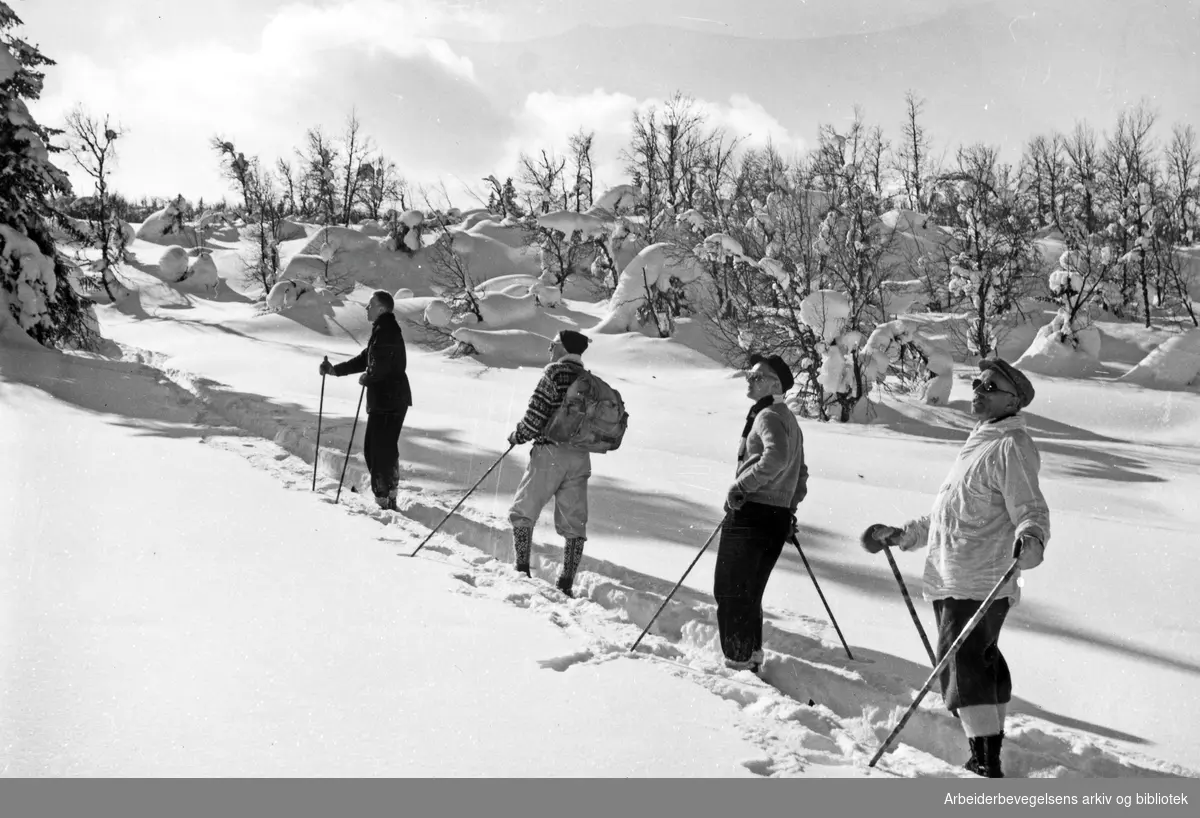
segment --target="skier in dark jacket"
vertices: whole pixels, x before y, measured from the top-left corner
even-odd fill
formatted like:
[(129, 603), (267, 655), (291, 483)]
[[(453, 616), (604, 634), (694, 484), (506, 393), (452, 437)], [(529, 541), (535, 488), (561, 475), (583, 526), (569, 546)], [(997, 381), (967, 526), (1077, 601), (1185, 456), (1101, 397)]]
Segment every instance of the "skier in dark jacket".
[(725, 506), (727, 517), (721, 529), (714, 581), (720, 642), (728, 668), (759, 673), (764, 660), (762, 644), (763, 616), (762, 603), (767, 583), (788, 537), (794, 532), (796, 510), (807, 494), (807, 472), (802, 431), (784, 396), (795, 382), (785, 362), (777, 355), (764, 356), (752, 354), (747, 379), (747, 397), (754, 401), (743, 428), (737, 458), (736, 479), (728, 491)]
[(364, 439), (364, 456), (370, 474), (373, 493), (380, 508), (395, 510), (399, 479), (399, 462), (398, 441), (408, 409), (412, 403), (410, 386), (406, 371), (406, 348), (401, 330), (393, 313), (394, 298), (386, 291), (375, 291), (367, 306), (367, 315), (372, 324), (372, 331), (366, 348), (354, 358), (336, 365), (323, 360), (319, 370), (322, 375), (331, 374), (339, 377), (362, 372), (358, 382), (366, 387), (367, 420)]

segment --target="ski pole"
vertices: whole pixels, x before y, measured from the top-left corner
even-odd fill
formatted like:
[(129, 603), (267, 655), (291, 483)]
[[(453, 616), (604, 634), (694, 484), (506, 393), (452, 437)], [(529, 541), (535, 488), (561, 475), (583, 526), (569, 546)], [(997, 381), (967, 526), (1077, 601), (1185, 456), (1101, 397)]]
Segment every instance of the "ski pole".
[[(317, 470), (319, 459), (319, 453), (321, 429), (323, 414), (323, 401), (326, 379), (326, 375), (323, 371), (321, 378), (321, 384), (319, 409), (314, 459), (312, 490), (315, 491), (316, 487)], [(328, 362), (327, 355), (323, 361)]]
[(848, 658), (853, 661), (853, 656), (839, 627), (828, 603), (820, 587), (816, 577), (802, 549), (797, 536), (793, 533), (791, 536), (792, 543), (796, 546), (802, 560), (813, 582), (817, 592), (841, 641)]
[(959, 635), (947, 650), (941, 661), (937, 663), (929, 677), (904, 715), (870, 760), (868, 766), (872, 768), (899, 734), (943, 670), (985, 615), (1004, 584), (1008, 582), (1018, 568), (1019, 543), (1015, 549), (1015, 555), (1008, 569), (985, 598), (975, 613), (968, 621)]
[(635, 650), (670, 600), (699, 560), (723, 525), (727, 518), (723, 518), (710, 535), (704, 544), (673, 589), (667, 596), (638, 638), (630, 648), (631, 652)]
[(429, 540), (466, 500), (492, 471), (512, 450), (516, 444), (510, 444), (509, 448), (490, 466), (480, 478), (430, 532), (421, 542), (415, 550), (407, 556), (414, 557), (422, 549)]
[(937, 661), (935, 653), (919, 618), (901, 574), (888, 545), (884, 543), (883, 550), (899, 585), (902, 595), (910, 613), (932, 665), (936, 665)]
[(340, 493), (348, 465), (349, 458), (355, 432), (365, 392), (365, 384), (361, 391), (351, 432), (347, 447), (346, 454), (335, 500), (336, 505), (340, 497)]

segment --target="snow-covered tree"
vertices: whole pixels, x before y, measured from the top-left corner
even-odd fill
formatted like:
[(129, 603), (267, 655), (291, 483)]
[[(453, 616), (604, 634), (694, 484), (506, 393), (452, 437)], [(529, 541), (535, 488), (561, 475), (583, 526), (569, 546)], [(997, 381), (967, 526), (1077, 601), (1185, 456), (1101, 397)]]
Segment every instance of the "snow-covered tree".
[(344, 227), (351, 223), (355, 204), (359, 201), (363, 190), (369, 187), (375, 176), (375, 168), (366, 162), (367, 157), (375, 150), (372, 139), (361, 132), (361, 125), (356, 113), (353, 109), (347, 116), (338, 163), (338, 184), (340, 196), (338, 219)]
[(338, 152), (333, 142), (319, 126), (306, 130), (304, 148), (296, 151), (300, 162), (300, 168), (312, 197), (312, 213), (305, 213), (326, 225), (334, 223), (340, 214), (338, 199), (337, 172)]
[(121, 288), (113, 270), (121, 262), (126, 260), (128, 243), (131, 236), (126, 224), (114, 211), (109, 184), (111, 172), (117, 160), (116, 142), (123, 134), (121, 127), (112, 123), (108, 114), (99, 120), (78, 106), (67, 115), (68, 152), (78, 167), (93, 180), (95, 188), (94, 205), (88, 217), (89, 227), (85, 236), (87, 244), (100, 252), (100, 257), (90, 266), (100, 273), (99, 280), (110, 300), (117, 299), (116, 289)]
[(1157, 174), (1152, 133), (1157, 115), (1143, 102), (1131, 109), (1121, 111), (1114, 131), (1108, 140), (1100, 159), (1103, 170), (1103, 194), (1110, 208), (1117, 213), (1123, 231), (1125, 263), (1121, 266), (1122, 288), (1129, 303), (1140, 301), (1142, 317), (1146, 327), (1151, 327), (1152, 291), (1154, 264), (1146, 251), (1150, 234), (1155, 230)]
[(622, 154), (629, 175), (642, 191), (637, 210), (644, 232), (643, 238), (648, 244), (670, 239), (676, 213), (696, 206), (703, 189), (702, 176), (713, 144), (723, 139), (722, 131), (710, 127), (704, 112), (691, 97), (677, 92), (660, 107), (652, 106), (643, 111), (635, 111), (632, 117), (632, 135), (630, 145)]
[(377, 220), (384, 214), (386, 205), (397, 205), (401, 211), (407, 210), (408, 183), (399, 173), (396, 163), (382, 154), (378, 154), (368, 160), (361, 168), (370, 168), (369, 178), (360, 192), (360, 200), (364, 207), (369, 218)]
[(59, 150), (50, 141), (59, 131), (44, 127), (31, 116), (25, 101), (39, 98), (43, 85), (42, 67), (55, 64), (37, 48), (17, 36), (14, 29), (22, 23), (7, 3), (0, 1), (0, 181), (0, 291), (0, 325), (10, 321), (42, 345), (93, 349), (99, 339), (92, 306), (72, 288), (69, 267), (56, 250), (50, 231), (51, 199), (72, 191), (66, 174), (51, 161), (51, 155)]
[(953, 299), (966, 308), (969, 318), (964, 341), (968, 351), (976, 357), (986, 357), (993, 353), (1011, 325), (1020, 307), (1019, 301), (1042, 266), (1041, 256), (1034, 244), (1034, 219), (1021, 192), (1019, 181), (1009, 167), (998, 162), (998, 149), (980, 143), (958, 149), (955, 169), (942, 177), (943, 186), (952, 185), (956, 217), (948, 224), (956, 253), (948, 259), (949, 289)]
[(926, 129), (922, 118), (926, 101), (918, 96), (910, 89), (905, 96), (905, 112), (900, 141), (896, 147), (893, 166), (899, 176), (904, 208), (919, 213), (927, 213), (933, 188), (932, 179), (936, 175), (933, 168), (932, 141)]
[(573, 184), (569, 194), (575, 212), (582, 212), (593, 205), (594, 171), (592, 153), (595, 134), (591, 132), (584, 132), (581, 128), (569, 138), (569, 148), (571, 155), (573, 178)]

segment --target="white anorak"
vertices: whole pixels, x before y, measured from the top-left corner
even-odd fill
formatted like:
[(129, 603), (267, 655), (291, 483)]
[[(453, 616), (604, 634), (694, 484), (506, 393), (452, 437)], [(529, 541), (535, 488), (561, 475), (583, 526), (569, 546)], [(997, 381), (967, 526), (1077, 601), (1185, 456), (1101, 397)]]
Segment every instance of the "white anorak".
[[(1040, 456), (1021, 416), (1017, 415), (1000, 420), (982, 422), (971, 432), (936, 497), (930, 515), (908, 522), (897, 545), (903, 550), (913, 550), (927, 544), (929, 549), (924, 572), (924, 598), (930, 600), (949, 598), (983, 600), (1011, 565), (1015, 540), (1028, 533), (1047, 544), (1050, 533), (1049, 509), (1038, 484)], [(1019, 568), (998, 594), (1016, 604), (1019, 599)]]

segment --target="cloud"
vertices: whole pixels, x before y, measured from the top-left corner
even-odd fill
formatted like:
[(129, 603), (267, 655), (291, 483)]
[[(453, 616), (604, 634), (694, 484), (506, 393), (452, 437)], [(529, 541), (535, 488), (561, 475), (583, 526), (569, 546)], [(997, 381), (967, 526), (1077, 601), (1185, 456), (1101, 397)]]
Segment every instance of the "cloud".
[(272, 18), (262, 32), (262, 56), (279, 66), (301, 68), (305, 59), (326, 50), (351, 47), (385, 51), (403, 58), (428, 58), (452, 74), (475, 81), (474, 67), (469, 59), (455, 53), (445, 38), (485, 30), (490, 18), (481, 12), (468, 13), (464, 7), (428, 0), (344, 0), (336, 5), (319, 7), (300, 2), (282, 7)]
[[(404, 118), (401, 110), (383, 111), (374, 96), (399, 92), (412, 99), (421, 92), (404, 88), (405, 79), (415, 75), (426, 85), (436, 86), (444, 97), (455, 92), (457, 82), (465, 94), (476, 88), (474, 67), (469, 59), (457, 53), (445, 37), (466, 35), (488, 26), (490, 16), (433, 0), (344, 0), (333, 5), (296, 2), (274, 10), (251, 46), (238, 48), (199, 35), (162, 40), (149, 49), (129, 53), (119, 62), (95, 59), (81, 53), (58, 56), (58, 65), (49, 72), (46, 93), (33, 110), (47, 124), (60, 124), (64, 113), (80, 100), (95, 114), (109, 113), (129, 131), (120, 144), (120, 161), (114, 176), (115, 186), (131, 195), (220, 195), (225, 189), (207, 142), (216, 132), (232, 137), (246, 153), (269, 157), (290, 155), (308, 127), (322, 123), (334, 132), (359, 99), (380, 114), (367, 129), (385, 130)], [(75, 175), (79, 194), (91, 190), (86, 178)]]
[[(581, 129), (595, 133), (593, 158), (598, 186), (611, 186), (627, 180), (620, 153), (630, 142), (633, 112), (646, 113), (652, 106), (661, 110), (666, 100), (657, 98), (638, 99), (628, 94), (596, 89), (584, 94), (563, 94), (551, 92), (536, 92), (528, 94), (520, 108), (513, 113), (513, 126), (497, 163), (497, 167), (515, 170), (520, 153), (532, 154), (543, 149), (564, 153), (570, 136)], [(735, 94), (726, 102), (695, 99), (695, 107), (705, 115), (709, 127), (723, 129), (728, 136), (742, 138), (742, 148), (760, 148), (772, 143), (784, 156), (807, 149), (807, 142), (792, 133), (761, 105), (745, 94)]]

